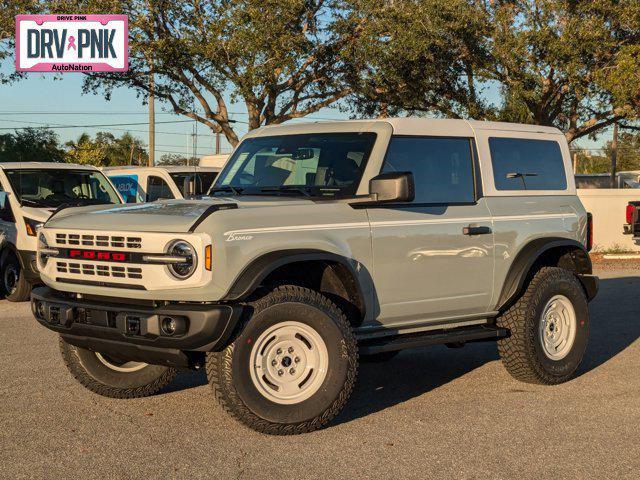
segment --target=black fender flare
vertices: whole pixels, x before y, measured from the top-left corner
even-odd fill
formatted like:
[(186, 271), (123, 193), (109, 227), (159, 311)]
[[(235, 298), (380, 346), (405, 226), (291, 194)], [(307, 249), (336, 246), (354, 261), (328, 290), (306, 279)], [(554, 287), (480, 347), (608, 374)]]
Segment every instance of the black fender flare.
[(354, 260), (328, 251), (309, 249), (289, 249), (287, 250), (275, 251), (267, 253), (255, 259), (235, 278), (226, 294), (222, 297), (222, 301), (230, 301), (241, 300), (251, 295), (266, 277), (278, 268), (293, 263), (308, 261), (319, 261), (336, 262), (346, 267), (352, 276), (359, 294), (366, 309), (366, 302), (362, 287), (354, 264)]
[(525, 283), (535, 264), (545, 253), (558, 248), (565, 248), (570, 250), (575, 272), (582, 284), (590, 300), (594, 297), (597, 290), (597, 280), (592, 275), (592, 264), (588, 252), (583, 244), (575, 240), (559, 237), (537, 238), (525, 245), (517, 254), (509, 269), (496, 307), (496, 311), (502, 311), (511, 306), (525, 288)]

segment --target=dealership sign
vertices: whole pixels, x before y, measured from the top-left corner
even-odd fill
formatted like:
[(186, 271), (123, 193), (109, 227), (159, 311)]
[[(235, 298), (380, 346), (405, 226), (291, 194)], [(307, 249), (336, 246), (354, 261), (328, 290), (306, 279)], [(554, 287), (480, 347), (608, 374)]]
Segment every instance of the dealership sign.
[(17, 15), (16, 20), (16, 45), (15, 62), (17, 72), (122, 72), (128, 70), (128, 21), (126, 15)]

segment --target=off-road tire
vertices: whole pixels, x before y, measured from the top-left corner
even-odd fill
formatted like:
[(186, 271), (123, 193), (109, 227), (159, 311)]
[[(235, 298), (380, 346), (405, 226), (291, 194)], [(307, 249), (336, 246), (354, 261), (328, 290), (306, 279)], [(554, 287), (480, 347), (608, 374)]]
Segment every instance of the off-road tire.
[(177, 369), (156, 365), (148, 365), (142, 369), (134, 372), (121, 372), (110, 369), (99, 360), (94, 352), (67, 343), (60, 336), (59, 345), (62, 357), (67, 367), (76, 380), (86, 388), (95, 393), (106, 397), (124, 399), (145, 397), (153, 395), (169, 384), (177, 374)]
[[(26, 279), (22, 268), (18, 259), (15, 254), (10, 253), (3, 263), (0, 278), (2, 281), (2, 289), (6, 300), (13, 302), (23, 302), (29, 300), (32, 288), (31, 284)], [(18, 279), (14, 289), (11, 293), (7, 285), (7, 281), (6, 279), (10, 269), (18, 275)]]
[[(551, 385), (562, 383), (570, 379), (580, 364), (587, 346), (589, 330), (589, 319), (588, 304), (583, 287), (573, 273), (564, 269), (555, 267), (542, 267), (532, 278), (525, 291), (515, 304), (501, 315), (497, 320), (497, 326), (509, 329), (511, 336), (498, 340), (498, 350), (504, 366), (515, 379), (528, 383)], [(562, 295), (570, 300), (575, 311), (577, 331), (573, 345), (566, 358), (556, 361), (551, 359), (544, 353), (539, 333), (539, 328), (544, 307), (554, 295)]]
[[(318, 292), (299, 286), (281, 285), (250, 303), (234, 342), (222, 351), (207, 353), (206, 373), (218, 403), (234, 418), (252, 429), (266, 434), (279, 435), (291, 435), (314, 431), (327, 425), (342, 409), (350, 396), (357, 376), (358, 356), (356, 339), (344, 313), (330, 300)], [(327, 348), (329, 361), (326, 375), (321, 388), (308, 399), (292, 405), (281, 405), (270, 400), (259, 392), (250, 377), (250, 355), (252, 343), (267, 329), (286, 321), (296, 321), (312, 327), (322, 338)]]
[(361, 363), (383, 363), (389, 361), (397, 356), (400, 352), (400, 350), (396, 350), (394, 351), (388, 351), (370, 354), (360, 354), (359, 359)]

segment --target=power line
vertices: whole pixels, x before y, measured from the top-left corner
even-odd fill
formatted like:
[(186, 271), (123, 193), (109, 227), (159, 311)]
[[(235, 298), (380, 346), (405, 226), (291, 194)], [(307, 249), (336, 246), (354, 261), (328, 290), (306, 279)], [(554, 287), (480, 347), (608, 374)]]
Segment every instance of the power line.
[[(0, 119), (0, 121), (15, 123), (28, 123), (42, 126), (42, 128), (54, 128), (54, 126), (67, 127), (61, 124), (53, 124), (53, 127), (50, 123), (28, 121), (16, 120)], [(148, 129), (144, 130), (136, 129), (127, 129), (111, 127), (108, 127), (109, 130), (115, 131), (130, 132), (147, 133)], [(156, 133), (167, 135), (185, 135), (188, 133), (182, 132), (175, 132), (157, 131), (156, 129)], [(30, 127), (7, 127), (5, 128), (0, 128), (0, 130), (22, 130)], [(211, 134), (197, 134), (201, 137), (210, 137), (213, 135), (213, 131)], [(85, 125), (76, 128), (92, 127), (92, 125)], [(142, 125), (148, 125), (147, 121), (139, 124)], [(182, 120), (181, 122), (191, 122), (191, 120)], [(176, 123), (174, 122), (155, 122), (158, 123)], [(120, 126), (125, 124), (116, 124)], [(237, 122), (240, 123), (247, 123), (245, 122)], [(101, 127), (95, 126), (99, 128)]]
[[(50, 125), (46, 123), (27, 121), (17, 121), (2, 119), (0, 121), (15, 123), (25, 123), (36, 124), (44, 126), (48, 129), (80, 128), (93, 128), (112, 127), (144, 125), (148, 125), (148, 122), (125, 123), (111, 124), (76, 125), (62, 125), (58, 124)], [(161, 121), (156, 123), (160, 124), (183, 123), (192, 122), (192, 120), (174, 120), (172, 121)], [(2, 127), (0, 130), (9, 130), (24, 129), (29, 127)]]
[[(37, 116), (45, 115), (101, 115), (147, 115), (147, 112), (114, 112), (92, 111), (87, 110), (83, 111), (70, 112), (56, 111), (4, 111), (0, 110), (0, 115), (39, 115)], [(290, 119), (290, 121), (301, 120), (317, 120), (340, 121), (345, 119), (339, 118), (319, 116), (307, 116), (303, 117)], [(248, 112), (228, 112), (229, 115), (237, 115), (248, 116)], [(159, 112), (155, 115), (171, 115), (180, 116), (174, 112)], [(248, 123), (235, 120), (236, 123)], [(230, 119), (231, 123), (235, 121)]]
[[(112, 112), (90, 111), (62, 112), (54, 112), (32, 111), (0, 111), (0, 115), (36, 115), (40, 116), (45, 115), (111, 115), (147, 115), (147, 112)], [(178, 115), (172, 112), (159, 112), (155, 115)]]

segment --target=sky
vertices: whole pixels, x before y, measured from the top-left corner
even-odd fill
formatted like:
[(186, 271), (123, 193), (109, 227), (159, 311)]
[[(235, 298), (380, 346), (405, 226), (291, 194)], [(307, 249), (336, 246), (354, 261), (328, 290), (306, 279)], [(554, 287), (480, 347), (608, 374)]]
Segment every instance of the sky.
[[(82, 94), (83, 73), (67, 73), (59, 75), (31, 73), (27, 78), (8, 85), (0, 85), (0, 133), (13, 133), (13, 128), (30, 126), (81, 125), (77, 128), (54, 129), (63, 143), (77, 139), (84, 131), (93, 135), (99, 131), (109, 131), (118, 137), (126, 131), (148, 143), (148, 107), (142, 103), (142, 98), (137, 98), (134, 91), (126, 88), (119, 88), (114, 91), (111, 100), (107, 102), (102, 95)], [(155, 106), (156, 118), (156, 161), (164, 154), (193, 155), (193, 135), (195, 122), (170, 112), (170, 107), (156, 100)], [(215, 136), (207, 126), (197, 123), (197, 157), (215, 153)], [(240, 137), (247, 132), (245, 109), (240, 105), (230, 105), (229, 110), (234, 113), (230, 117), (240, 122), (233, 126)], [(346, 115), (334, 109), (326, 109), (306, 119), (345, 119)], [(229, 152), (231, 148), (222, 135), (221, 152)], [(90, 125), (119, 125), (110, 127), (87, 127)], [(141, 122), (143, 125), (122, 125)]]
[[(59, 75), (31, 73), (26, 79), (7, 85), (0, 85), (0, 133), (13, 133), (13, 128), (64, 125), (79, 125), (78, 128), (55, 129), (62, 143), (77, 139), (84, 131), (93, 135), (99, 131), (109, 131), (118, 136), (127, 131), (148, 144), (147, 108), (131, 89), (121, 88), (115, 90), (110, 101), (106, 101), (102, 95), (82, 94), (83, 75), (79, 73), (67, 73)], [(174, 154), (191, 157), (193, 153), (193, 135), (195, 122), (171, 112), (168, 106), (156, 100), (156, 162), (164, 154)], [(197, 124), (197, 157), (215, 153), (215, 136), (206, 125)], [(247, 132), (245, 109), (240, 105), (230, 105), (229, 110), (234, 113), (231, 117), (239, 122), (235, 126), (240, 137)], [(301, 120), (323, 119), (345, 119), (348, 115), (335, 109), (327, 108)], [(578, 145), (585, 148), (597, 148), (611, 135), (604, 133), (599, 140), (581, 140)], [(231, 148), (222, 135), (221, 152), (229, 152)], [(6, 62), (3, 68), (13, 68), (12, 62)], [(89, 127), (90, 125), (118, 125), (112, 126)], [(140, 125), (123, 125), (132, 123), (143, 123)]]

